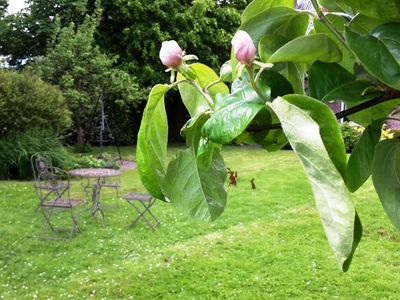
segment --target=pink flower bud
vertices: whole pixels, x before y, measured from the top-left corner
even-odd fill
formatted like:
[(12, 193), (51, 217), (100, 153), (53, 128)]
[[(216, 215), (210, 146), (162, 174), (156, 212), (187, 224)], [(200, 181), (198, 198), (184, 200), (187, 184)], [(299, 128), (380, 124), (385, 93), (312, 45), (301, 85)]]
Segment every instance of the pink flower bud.
[(176, 68), (182, 63), (183, 59), (183, 51), (175, 40), (169, 40), (171, 41), (166, 41), (162, 42), (162, 44), (159, 55), (161, 62), (166, 66), (170, 68)]
[(240, 30), (238, 31), (237, 31), (233, 38), (231, 42), (232, 45), (234, 50), (234, 54), (238, 61), (239, 61), (243, 64), (250, 64), (254, 61), (256, 52), (256, 49), (251, 38), (247, 32)]

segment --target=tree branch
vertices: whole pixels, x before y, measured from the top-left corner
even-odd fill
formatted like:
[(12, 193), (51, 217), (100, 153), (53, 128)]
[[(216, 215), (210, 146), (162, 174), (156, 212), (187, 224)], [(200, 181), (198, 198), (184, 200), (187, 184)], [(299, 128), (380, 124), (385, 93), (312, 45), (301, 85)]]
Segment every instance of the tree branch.
[[(375, 98), (345, 110), (335, 114), (337, 120), (338, 120), (371, 107), (376, 105), (382, 103), (399, 98), (400, 98), (400, 91), (392, 90), (388, 90), (383, 96)], [(267, 130), (281, 129), (281, 123), (275, 123), (277, 124), (272, 124), (264, 126), (253, 125), (247, 126), (247, 131), (252, 132), (258, 132), (262, 131)]]

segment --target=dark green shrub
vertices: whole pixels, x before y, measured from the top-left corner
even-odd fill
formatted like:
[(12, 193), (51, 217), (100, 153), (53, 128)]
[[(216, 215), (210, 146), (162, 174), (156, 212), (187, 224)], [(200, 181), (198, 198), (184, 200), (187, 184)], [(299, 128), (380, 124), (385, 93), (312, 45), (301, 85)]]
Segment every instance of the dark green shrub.
[(56, 134), (61, 132), (70, 127), (71, 123), (71, 115), (67, 107), (61, 92), (57, 87), (47, 84), (37, 77), (28, 73), (21, 73), (9, 70), (0, 70), (0, 134), (23, 132), (36, 129), (43, 130)]
[(341, 125), (341, 132), (344, 140), (346, 152), (350, 154), (355, 145), (358, 141), (362, 133), (362, 131), (361, 130), (357, 130), (357, 127), (355, 126), (350, 125), (350, 124), (346, 122), (342, 124)]

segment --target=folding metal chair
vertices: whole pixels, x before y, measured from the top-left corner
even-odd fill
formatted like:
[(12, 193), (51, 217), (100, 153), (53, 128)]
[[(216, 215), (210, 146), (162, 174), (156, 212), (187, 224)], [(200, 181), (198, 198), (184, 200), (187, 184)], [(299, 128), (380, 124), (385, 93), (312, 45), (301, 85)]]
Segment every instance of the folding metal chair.
[(141, 218), (146, 222), (148, 226), (154, 230), (160, 223), (158, 220), (150, 210), (154, 203), (156, 199), (147, 194), (135, 193), (129, 193), (123, 197), (129, 204), (135, 208), (139, 215), (136, 218), (129, 226), (130, 227), (134, 226)]
[[(52, 173), (54, 169), (52, 165), (52, 161), (50, 156), (45, 153), (36, 153), (31, 156), (31, 164), (34, 177), (34, 186), (39, 198), (40, 198), (44, 191), (51, 192), (60, 193), (64, 190), (69, 187), (68, 182), (59, 182), (58, 186), (51, 184), (46, 185), (42, 180), (46, 176), (45, 173)], [(40, 209), (40, 205), (34, 210), (36, 211)]]
[[(60, 238), (55, 235), (59, 232), (66, 232), (69, 240), (74, 233), (80, 232), (75, 214), (75, 208), (84, 202), (79, 199), (72, 199), (70, 196), (70, 181), (67, 173), (59, 168), (52, 167), (38, 174), (34, 186), (40, 201), (39, 203), (39, 207), (43, 214), (45, 219), (45, 222), (42, 228), (41, 237)], [(54, 220), (55, 214), (61, 212), (65, 212), (69, 214), (70, 220), (60, 219)], [(45, 231), (47, 227), (50, 229), (53, 236), (46, 236)], [(66, 227), (61, 227), (58, 223), (66, 223), (70, 225)]]

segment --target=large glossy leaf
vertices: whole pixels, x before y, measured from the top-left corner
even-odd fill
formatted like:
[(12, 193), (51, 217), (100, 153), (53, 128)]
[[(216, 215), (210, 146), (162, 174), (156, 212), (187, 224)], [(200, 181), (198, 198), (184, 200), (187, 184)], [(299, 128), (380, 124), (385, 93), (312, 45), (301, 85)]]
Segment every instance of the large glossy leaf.
[(400, 23), (388, 23), (379, 26), (374, 29), (371, 34), (375, 37), (379, 39), (387, 48), (393, 56), (397, 61), (399, 64), (400, 62)]
[(328, 93), (339, 86), (344, 84), (355, 80), (355, 76), (342, 67), (336, 63), (324, 63), (317, 60), (311, 67), (309, 71), (309, 86), (310, 96), (316, 99), (322, 100)]
[(396, 140), (385, 140), (380, 142), (379, 142), (375, 149), (372, 171), (372, 180), (380, 200), (385, 210), (391, 221), (396, 227), (398, 229), (400, 229), (400, 141)]
[[(209, 105), (203, 95), (190, 84), (188, 83), (180, 83), (179, 86), (179, 90), (182, 100), (189, 112), (192, 117), (197, 115), (205, 111), (210, 109)], [(219, 76), (210, 68), (203, 64), (197, 63), (191, 64), (191, 69), (196, 76), (196, 82), (203, 88), (207, 86), (210, 83), (218, 80)], [(213, 99), (217, 93), (229, 93), (229, 88), (223, 83), (218, 83), (210, 88), (209, 93)], [(184, 79), (183, 74), (178, 74), (178, 80)]]
[(233, 94), (227, 95), (223, 95), (224, 99), (219, 98), (220, 105), (218, 109), (205, 124), (203, 127), (203, 134), (216, 143), (225, 144), (231, 141), (242, 133), (261, 109), (264, 107), (264, 103), (258, 96), (250, 86), (246, 85), (237, 90)]
[(368, 35), (363, 35), (359, 34), (348, 27), (346, 27), (345, 34), (347, 42), (361, 63), (368, 72), (387, 85), (396, 89), (400, 89), (400, 66), (399, 64), (387, 48), (385, 44), (375, 37)]
[(222, 157), (216, 148), (212, 148), (212, 160), (210, 165), (206, 167), (198, 163), (196, 156), (193, 150), (189, 149), (179, 152), (169, 165), (167, 171), (163, 184), (163, 191), (166, 196), (177, 209), (183, 213), (199, 220), (215, 220), (223, 211), (227, 200), (227, 196), (224, 184), (227, 172)]
[(379, 140), (381, 135), (381, 131), (383, 120), (379, 120), (372, 123), (365, 129), (357, 143), (353, 149), (348, 162), (347, 169), (346, 184), (350, 191), (354, 192), (367, 180), (371, 173), (375, 147)]
[(313, 121), (317, 123), (319, 127), (319, 131), (325, 148), (331, 160), (340, 174), (345, 178), (346, 172), (347, 159), (344, 142), (342, 137), (340, 128), (335, 116), (331, 109), (328, 106), (321, 102), (309, 97), (300, 95), (285, 95), (283, 98), (290, 103), (301, 109), (305, 113), (313, 119)]
[(313, 34), (315, 35), (302, 36), (292, 40), (280, 48), (269, 58), (268, 62), (272, 63), (283, 62), (313, 63), (317, 60), (324, 62), (338, 62), (342, 60), (342, 55), (340, 50), (334, 41), (333, 41), (325, 34)]
[(138, 135), (136, 158), (140, 177), (143, 184), (147, 190), (153, 197), (164, 200), (164, 196), (161, 190), (161, 184), (165, 174), (167, 155), (168, 129), (168, 125), (164, 102), (164, 95), (171, 88), (167, 85), (160, 84), (153, 87), (149, 95), (147, 104), (144, 110)]
[(278, 98), (271, 103), (273, 109), (281, 121), (282, 127), (285, 132), (292, 147), (300, 159), (302, 163), (310, 182), (328, 241), (341, 268), (345, 271), (349, 266), (354, 251), (360, 238), (361, 232), (361, 225), (356, 214), (355, 208), (350, 199), (350, 195), (341, 176), (334, 165), (325, 149), (324, 144), (320, 135), (320, 129), (317, 123), (305, 112), (296, 106), (291, 104), (282, 98)]
[(400, 2), (397, 0), (372, 0), (374, 1), (368, 0), (345, 0), (346, 4), (352, 7), (352, 8), (355, 13), (359, 13), (373, 18), (385, 20), (400, 20)]
[[(342, 60), (338, 63), (348, 71), (353, 73), (353, 66), (355, 62), (355, 58), (353, 54), (343, 44), (333, 32), (329, 29), (327, 27), (322, 21), (316, 20), (314, 19), (313, 23), (316, 33), (325, 33), (334, 41), (341, 51), (343, 56)], [(342, 34), (344, 34), (344, 28), (348, 21), (344, 17), (336, 15), (330, 14), (326, 14), (326, 18), (332, 23), (336, 30)]]
[(381, 96), (382, 92), (375, 91), (367, 92), (368, 89), (373, 87), (369, 81), (353, 81), (339, 85), (328, 93), (322, 98), (322, 101), (327, 102), (329, 101), (340, 100), (345, 102), (347, 106), (351, 106), (352, 103), (356, 103), (358, 104), (377, 97)]
[(264, 7), (256, 13), (249, 14), (245, 13), (245, 19), (242, 18), (242, 23), (239, 29), (246, 31), (252, 38), (254, 43), (257, 45), (262, 37), (267, 34), (281, 35), (290, 39), (303, 35), (307, 30), (309, 19), (308, 14), (304, 12), (298, 12), (286, 7), (271, 7), (273, 8)]
[(242, 15), (241, 20), (242, 23), (247, 22), (259, 15), (263, 13), (265, 11), (273, 7), (284, 7), (293, 8), (293, 1), (291, 0), (254, 0), (247, 6)]

